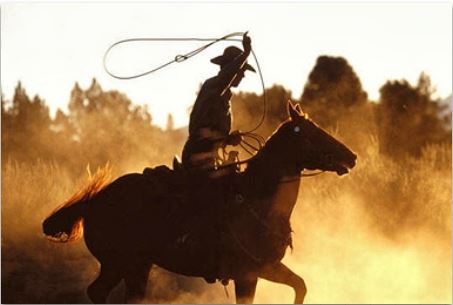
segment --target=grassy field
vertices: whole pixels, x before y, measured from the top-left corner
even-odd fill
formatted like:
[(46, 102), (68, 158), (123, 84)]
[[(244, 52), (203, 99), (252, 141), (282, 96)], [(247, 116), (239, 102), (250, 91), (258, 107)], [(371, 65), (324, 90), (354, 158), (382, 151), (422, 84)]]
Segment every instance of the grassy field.
[[(304, 278), (308, 286), (307, 303), (452, 303), (451, 202), (452, 194), (451, 147), (435, 146), (427, 148), (419, 159), (409, 159), (398, 162), (382, 157), (378, 152), (376, 143), (370, 138), (369, 148), (359, 155), (358, 165), (349, 175), (340, 178), (332, 173), (304, 179), (301, 186), (300, 196), (292, 218), (294, 251), (288, 250), (284, 262)], [(41, 223), (48, 214), (84, 183), (85, 175), (74, 179), (62, 165), (48, 163), (20, 164), (10, 160), (2, 166), (2, 303), (88, 303), (84, 290), (96, 276), (98, 265), (81, 240), (68, 244), (58, 244), (47, 241), (42, 234)], [(147, 302), (198, 303), (229, 303), (234, 301), (232, 284), (228, 287), (229, 297), (220, 284), (208, 285), (203, 280), (176, 276), (156, 267), (151, 273)], [(293, 293), (290, 288), (260, 280), (255, 303), (292, 303)], [(122, 302), (123, 288), (121, 284), (110, 297), (110, 302)], [(136, 171), (140, 167), (134, 164), (127, 171)]]

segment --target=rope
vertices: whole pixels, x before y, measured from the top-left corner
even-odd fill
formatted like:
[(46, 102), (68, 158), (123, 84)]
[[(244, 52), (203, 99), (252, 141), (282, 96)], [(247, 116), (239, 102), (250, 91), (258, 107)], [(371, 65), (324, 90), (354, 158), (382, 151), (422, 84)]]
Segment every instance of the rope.
[[(249, 133), (245, 133), (240, 135), (244, 136), (243, 137), (242, 142), (241, 140), (240, 146), (248, 153), (252, 156), (257, 152), (263, 148), (265, 140), (262, 137), (257, 134)], [(254, 145), (250, 143), (246, 140), (247, 137), (252, 139), (252, 140), (256, 141), (257, 146)], [(250, 149), (251, 149), (255, 152), (250, 152), (249, 148)]]
[(250, 155), (253, 156), (254, 152), (250, 151), (243, 143), (244, 143), (246, 142), (241, 142), (240, 144), (241, 148), (245, 151)]
[[(224, 36), (220, 38), (180, 38), (176, 37), (168, 38), (165, 37), (161, 38), (133, 38), (121, 40), (112, 44), (106, 51), (103, 58), (103, 63), (105, 71), (111, 76), (117, 79), (126, 80), (142, 77), (148, 75), (157, 71), (171, 64), (176, 63), (180, 63), (194, 56), (216, 43), (223, 40), (232, 41), (243, 41), (240, 39), (232, 39), (229, 37), (241, 36), (245, 33), (235, 32)], [(180, 54), (175, 56), (174, 59), (148, 71), (141, 73), (129, 76), (120, 76), (113, 73), (107, 68), (106, 60), (109, 53), (113, 48), (121, 44), (133, 42), (157, 42), (159, 41), (211, 41), (211, 42), (194, 50), (182, 55)]]
[[(219, 41), (242, 41), (242, 39), (232, 38), (231, 37), (243, 36), (246, 32), (234, 32), (219, 38), (193, 38), (195, 37), (187, 38), (174, 37), (168, 38), (169, 37), (155, 38), (133, 38), (121, 40), (112, 44), (106, 51), (103, 58), (103, 66), (108, 75), (114, 78), (122, 80), (129, 80), (145, 76), (164, 68), (174, 63), (180, 63), (198, 54)], [(107, 68), (106, 60), (108, 55), (113, 48), (121, 44), (132, 42), (146, 42), (169, 41), (209, 41), (211, 42), (185, 54), (176, 55), (173, 60), (167, 62), (157, 67), (142, 73), (129, 76), (120, 76), (113, 73)], [(264, 122), (267, 110), (267, 100), (264, 80), (259, 62), (255, 53), (252, 48), (251, 52), (256, 64), (262, 87), (263, 93), (263, 110), (261, 118), (255, 127), (245, 133), (251, 133), (257, 130)]]

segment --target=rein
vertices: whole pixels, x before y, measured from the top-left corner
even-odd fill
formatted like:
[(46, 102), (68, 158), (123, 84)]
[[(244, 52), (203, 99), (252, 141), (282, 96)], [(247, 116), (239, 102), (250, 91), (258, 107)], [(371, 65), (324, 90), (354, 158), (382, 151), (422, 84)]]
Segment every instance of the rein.
[[(314, 177), (322, 174), (326, 172), (324, 170), (320, 170), (312, 173), (302, 173), (301, 171), (300, 175), (293, 178), (283, 179), (279, 181), (279, 184), (292, 182), (298, 180), (302, 178)], [(240, 165), (248, 163), (252, 158), (251, 156), (250, 158), (232, 163), (221, 165), (215, 168), (208, 169), (208, 170), (213, 171), (230, 167), (234, 167), (238, 165)]]
[(306, 177), (312, 177), (317, 176), (326, 172), (322, 170), (319, 170), (319, 171), (311, 173), (305, 173), (307, 174), (302, 173), (301, 172), (299, 176), (292, 178), (284, 179), (280, 180), (279, 184), (280, 183), (287, 183), (299, 180), (300, 179)]

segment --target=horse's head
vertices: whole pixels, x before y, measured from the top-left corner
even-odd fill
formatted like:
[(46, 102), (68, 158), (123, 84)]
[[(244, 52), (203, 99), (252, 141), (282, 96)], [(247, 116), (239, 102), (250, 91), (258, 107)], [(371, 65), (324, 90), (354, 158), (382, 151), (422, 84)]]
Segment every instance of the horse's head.
[(298, 170), (308, 169), (313, 170), (333, 171), (340, 175), (346, 174), (351, 169), (355, 166), (357, 156), (343, 144), (330, 135), (306, 116), (302, 111), (299, 105), (294, 106), (291, 102), (288, 102), (289, 119), (280, 127), (279, 132), (283, 133), (285, 139), (286, 155), (294, 161), (297, 165)]

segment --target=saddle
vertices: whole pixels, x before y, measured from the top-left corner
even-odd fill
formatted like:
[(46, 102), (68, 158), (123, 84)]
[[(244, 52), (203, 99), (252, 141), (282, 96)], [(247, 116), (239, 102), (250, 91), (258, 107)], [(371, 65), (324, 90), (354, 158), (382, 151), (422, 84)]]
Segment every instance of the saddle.
[[(226, 186), (230, 185), (235, 179), (238, 173), (237, 166), (233, 165), (230, 169), (229, 167), (211, 171), (192, 171), (186, 170), (177, 156), (175, 156), (172, 163), (172, 169), (165, 165), (156, 166), (152, 168), (148, 167), (143, 170), (143, 175), (149, 179), (151, 183), (165, 186), (166, 191), (173, 191), (179, 193), (184, 190), (191, 194), (195, 195), (201, 191), (208, 192), (214, 188), (219, 189), (217, 186), (221, 185)], [(221, 192), (225, 195), (227, 193)]]
[(165, 165), (161, 165), (153, 168), (147, 167), (144, 169), (142, 174), (148, 179), (150, 183), (155, 189), (167, 194), (180, 194), (184, 187), (186, 179), (186, 172), (184, 171), (181, 163), (176, 156), (173, 161), (173, 169), (171, 169)]

